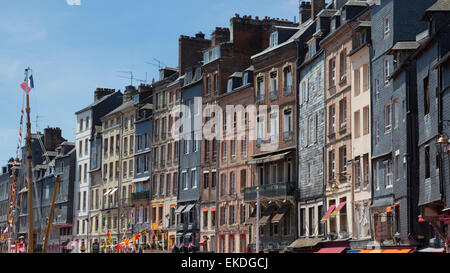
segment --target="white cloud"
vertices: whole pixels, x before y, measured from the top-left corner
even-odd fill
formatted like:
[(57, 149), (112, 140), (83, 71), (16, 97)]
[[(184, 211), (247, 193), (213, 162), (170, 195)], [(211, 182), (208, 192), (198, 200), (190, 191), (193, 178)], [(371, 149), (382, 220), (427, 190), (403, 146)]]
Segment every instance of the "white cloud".
[(71, 6), (77, 5), (78, 6), (82, 5), (81, 4), (81, 0), (66, 0), (67, 4)]

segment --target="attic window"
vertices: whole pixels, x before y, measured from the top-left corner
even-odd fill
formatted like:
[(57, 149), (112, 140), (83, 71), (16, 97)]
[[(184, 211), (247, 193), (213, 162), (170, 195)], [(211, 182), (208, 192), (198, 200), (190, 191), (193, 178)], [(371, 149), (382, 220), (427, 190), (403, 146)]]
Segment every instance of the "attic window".
[(243, 85), (247, 85), (248, 83), (248, 72), (245, 72), (243, 76)]
[(227, 90), (227, 92), (231, 92), (233, 89), (233, 80), (231, 77), (228, 81)]
[(278, 32), (273, 32), (272, 34), (271, 32), (270, 39), (270, 47), (274, 47), (274, 46), (278, 45)]

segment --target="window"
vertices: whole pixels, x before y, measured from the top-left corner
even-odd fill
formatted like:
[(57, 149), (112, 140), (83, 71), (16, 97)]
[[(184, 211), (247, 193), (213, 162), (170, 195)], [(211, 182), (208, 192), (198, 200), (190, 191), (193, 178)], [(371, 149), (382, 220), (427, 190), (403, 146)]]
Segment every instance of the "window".
[(354, 96), (358, 96), (361, 92), (360, 87), (361, 89), (360, 82), (360, 71), (361, 70), (358, 69), (354, 70)]
[(378, 101), (379, 99), (380, 89), (379, 80), (377, 77), (375, 80), (375, 100)]
[(227, 195), (226, 194), (226, 176), (225, 174), (221, 174), (221, 192), (220, 190), (221, 196)]
[(236, 157), (236, 140), (231, 140), (231, 159), (235, 159)]
[(193, 188), (197, 188), (198, 186), (198, 171), (196, 170), (191, 170), (191, 187)]
[(355, 187), (356, 189), (360, 189), (361, 185), (361, 167), (360, 158), (357, 158), (357, 159), (354, 165), (355, 179)]
[(313, 236), (315, 232), (315, 214), (314, 207), (310, 207), (309, 210), (308, 217), (309, 215), (309, 236)]
[(339, 149), (339, 154), (340, 160), (339, 165), (340, 163), (340, 168), (339, 168), (341, 173), (345, 173), (347, 169), (347, 153), (346, 146), (344, 146)]
[(388, 160), (383, 162), (384, 168), (384, 178), (385, 186), (387, 187), (392, 186), (393, 182), (392, 171), (392, 161), (390, 160)]
[(278, 93), (277, 86), (277, 72), (271, 72), (270, 75), (270, 79), (269, 83), (270, 87), (270, 98), (272, 99), (276, 99), (277, 97), (277, 91)]
[(188, 176), (187, 172), (183, 172), (182, 175), (183, 188), (184, 190), (188, 189)]
[(369, 84), (370, 76), (369, 65), (364, 63), (362, 72), (363, 82), (363, 90), (364, 92), (369, 90)]
[(231, 77), (228, 81), (227, 88), (227, 92), (231, 92), (233, 89), (233, 80)]
[(330, 134), (335, 133), (335, 123), (336, 119), (335, 114), (335, 106), (334, 104), (330, 106), (329, 107), (329, 128)]
[(233, 205), (232, 204), (229, 208), (229, 225), (231, 225), (235, 224), (235, 206)]
[(270, 114), (270, 142), (273, 143), (278, 141), (278, 113), (276, 112)]
[(428, 76), (426, 77), (425, 77), (423, 81), (424, 99), (424, 115), (426, 115), (430, 113), (430, 99), (429, 84), (429, 80)]
[(293, 124), (292, 109), (285, 109), (283, 113), (283, 135), (284, 139), (292, 137), (293, 133)]
[(389, 35), (390, 31), (390, 17), (389, 15), (385, 17), (384, 20), (384, 36), (385, 38)]
[(300, 211), (300, 236), (305, 236), (306, 234), (306, 215), (305, 208), (301, 208)]
[(336, 84), (336, 61), (335, 59), (331, 59), (329, 62), (329, 83), (330, 87), (334, 87)]
[(426, 146), (425, 149), (425, 179), (426, 179), (430, 178), (431, 174), (430, 173), (430, 146)]
[(243, 76), (243, 86), (247, 85), (249, 82), (249, 73), (247, 72), (245, 72)]
[(340, 81), (342, 82), (346, 80), (346, 71), (347, 65), (346, 54), (347, 56), (346, 50), (344, 50), (340, 52)]
[(335, 179), (335, 154), (334, 150), (330, 151), (329, 152), (329, 165), (328, 163), (329, 169), (329, 180), (331, 181)]
[(309, 145), (314, 144), (316, 141), (316, 134), (317, 122), (317, 118), (316, 114), (314, 114), (310, 116), (308, 120), (308, 127), (309, 137), (308, 135), (309, 140), (309, 142), (308, 140)]
[(287, 95), (291, 94), (292, 88), (292, 75), (291, 66), (288, 66), (284, 68), (283, 73), (283, 78), (284, 82), (283, 89), (284, 94)]
[(342, 129), (347, 127), (346, 121), (347, 115), (347, 103), (345, 98), (339, 102), (339, 114), (340, 128)]
[(390, 65), (389, 58), (385, 58), (384, 61), (384, 73), (385, 85), (388, 85), (389, 84), (389, 80), (388, 77), (389, 77), (391, 72), (390, 69)]
[(354, 113), (354, 132), (355, 138), (359, 138), (360, 134), (360, 112), (359, 110), (355, 112)]
[(242, 204), (240, 207), (240, 224), (244, 224), (245, 223), (246, 215), (246, 209), (245, 204)]
[(399, 175), (400, 161), (400, 157), (401, 156), (397, 155), (395, 157), (395, 180), (398, 180), (399, 179)]
[(262, 77), (258, 77), (257, 80), (257, 101), (261, 102), (264, 101), (265, 92), (264, 87), (264, 78)]
[(385, 107), (385, 132), (389, 131), (391, 128), (392, 113), (391, 112), (391, 105), (389, 104), (388, 103)]
[(399, 108), (398, 99), (394, 99), (393, 106), (392, 104), (393, 108), (393, 126), (394, 128), (398, 127), (399, 119)]
[(230, 177), (230, 194), (236, 194), (236, 176), (234, 172), (231, 172)]
[(271, 32), (270, 39), (270, 47), (274, 47), (274, 46), (278, 45), (278, 32), (273, 32), (272, 34)]
[(219, 85), (218, 74), (215, 74), (215, 81), (214, 79), (215, 83), (215, 91), (217, 92), (219, 89)]
[(369, 108), (368, 106), (363, 108), (363, 135), (365, 135), (369, 134), (369, 126), (370, 122), (369, 115)]
[(222, 144), (222, 158), (225, 163), (227, 159), (227, 145), (226, 141), (223, 141)]
[(375, 130), (376, 132), (375, 140), (375, 144), (378, 145), (379, 143), (379, 136), (380, 138), (379, 131), (379, 122), (380, 121), (376, 120)]
[(312, 168), (312, 162), (307, 162), (306, 183), (307, 185), (311, 184), (311, 180)]
[(209, 173), (204, 173), (203, 181), (204, 189), (207, 189), (209, 186)]

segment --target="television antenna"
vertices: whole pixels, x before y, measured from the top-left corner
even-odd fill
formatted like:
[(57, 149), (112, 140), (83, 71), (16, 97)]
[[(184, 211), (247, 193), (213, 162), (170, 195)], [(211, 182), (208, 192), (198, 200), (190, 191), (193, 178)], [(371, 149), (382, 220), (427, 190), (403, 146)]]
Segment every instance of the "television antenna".
[(126, 73), (130, 75), (128, 77), (124, 76), (119, 76), (117, 77), (128, 79), (130, 80), (130, 85), (133, 86), (133, 80), (134, 80), (138, 81), (142, 83), (146, 83), (147, 81), (147, 71), (146, 74), (146, 79), (144, 80), (135, 78), (133, 72), (131, 71), (119, 71), (121, 70), (115, 72), (122, 73)]
[(159, 60), (155, 58), (153, 58), (153, 62), (144, 62), (147, 64), (151, 65), (155, 67), (158, 67), (158, 71), (159, 70), (164, 66), (166, 66), (165, 63), (164, 63)]

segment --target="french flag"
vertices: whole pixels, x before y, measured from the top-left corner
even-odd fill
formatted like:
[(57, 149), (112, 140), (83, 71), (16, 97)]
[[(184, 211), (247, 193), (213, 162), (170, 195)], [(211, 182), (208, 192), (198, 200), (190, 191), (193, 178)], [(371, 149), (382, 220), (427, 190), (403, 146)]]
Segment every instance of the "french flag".
[(34, 87), (34, 84), (33, 77), (31, 74), (28, 80), (28, 92), (26, 89), (26, 81), (25, 81), (20, 85), (24, 92), (27, 93), (31, 91), (31, 89), (35, 88)]

